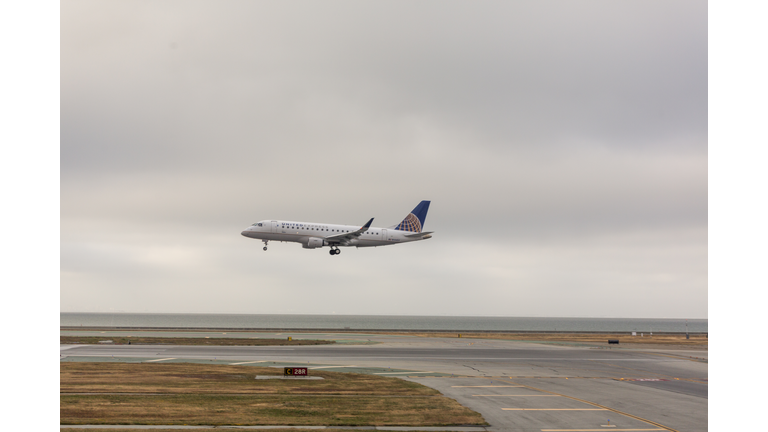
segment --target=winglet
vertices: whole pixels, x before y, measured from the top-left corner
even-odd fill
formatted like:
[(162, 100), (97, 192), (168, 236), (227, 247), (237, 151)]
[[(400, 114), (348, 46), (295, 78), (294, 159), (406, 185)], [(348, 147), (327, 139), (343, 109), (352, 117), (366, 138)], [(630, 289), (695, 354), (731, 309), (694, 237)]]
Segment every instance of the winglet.
[(371, 225), (374, 219), (375, 218), (371, 218), (362, 228), (361, 226), (361, 230), (367, 230)]

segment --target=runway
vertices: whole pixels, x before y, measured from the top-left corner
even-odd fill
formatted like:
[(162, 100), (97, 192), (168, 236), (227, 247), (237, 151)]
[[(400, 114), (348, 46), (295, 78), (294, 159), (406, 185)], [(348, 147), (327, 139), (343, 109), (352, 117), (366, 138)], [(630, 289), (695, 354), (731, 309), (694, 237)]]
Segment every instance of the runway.
[(574, 431), (579, 430), (603, 430), (610, 424), (613, 430), (657, 430), (700, 431), (707, 430), (708, 367), (706, 350), (648, 349), (607, 348), (598, 346), (547, 344), (514, 341), (375, 335), (353, 335), (356, 340), (364, 339), (366, 343), (379, 342), (374, 345), (343, 344), (287, 347), (110, 345), (61, 345), (62, 361), (138, 361), (171, 362), (185, 361), (264, 366), (300, 365), (334, 371), (370, 373), (412, 380), (437, 389), (482, 414), (492, 426), (488, 430)]

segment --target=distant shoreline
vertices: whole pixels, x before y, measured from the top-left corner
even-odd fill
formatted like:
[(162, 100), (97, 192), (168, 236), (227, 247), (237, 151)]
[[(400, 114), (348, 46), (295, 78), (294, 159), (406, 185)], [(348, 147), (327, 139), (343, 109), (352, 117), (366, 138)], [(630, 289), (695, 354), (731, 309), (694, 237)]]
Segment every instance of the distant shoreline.
[(409, 316), (395, 317), (373, 316), (287, 315), (213, 315), (191, 314), (73, 314), (61, 313), (59, 324), (61, 328), (97, 328), (134, 330), (141, 329), (160, 329), (168, 331), (185, 331), (192, 329), (218, 331), (347, 331), (351, 333), (370, 332), (402, 332), (408, 334), (430, 331), (452, 333), (484, 332), (488, 335), (515, 332), (530, 334), (535, 332), (557, 334), (591, 332), (622, 332), (683, 334), (687, 331), (691, 334), (708, 334), (708, 320), (632, 319), (587, 319), (492, 317), (421, 317)]
[[(138, 326), (60, 326), (60, 330), (83, 331), (116, 331), (121, 330), (144, 331), (198, 331), (203, 332), (207, 331), (250, 332), (300, 332), (317, 333), (322, 332), (345, 333), (382, 333), (386, 334), (407, 333), (436, 333), (455, 334), (459, 333), (470, 334), (577, 334), (631, 334), (631, 331), (581, 331), (559, 330), (461, 330), (411, 329), (362, 329), (340, 328), (238, 328), (212, 327), (160, 327)], [(665, 335), (685, 335), (687, 332), (673, 332), (657, 331), (652, 334)], [(699, 332), (689, 331), (689, 335), (707, 335), (709, 332)], [(651, 334), (651, 332), (637, 330), (636, 334)]]

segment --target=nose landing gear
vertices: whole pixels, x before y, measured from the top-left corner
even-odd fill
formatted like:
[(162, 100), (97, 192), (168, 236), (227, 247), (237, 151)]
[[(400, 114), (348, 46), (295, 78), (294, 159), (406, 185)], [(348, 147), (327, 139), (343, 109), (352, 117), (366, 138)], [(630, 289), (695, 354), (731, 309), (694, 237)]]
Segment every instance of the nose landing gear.
[(266, 251), (267, 251), (267, 249), (268, 241), (266, 240), (264, 240), (264, 245), (263, 250)]

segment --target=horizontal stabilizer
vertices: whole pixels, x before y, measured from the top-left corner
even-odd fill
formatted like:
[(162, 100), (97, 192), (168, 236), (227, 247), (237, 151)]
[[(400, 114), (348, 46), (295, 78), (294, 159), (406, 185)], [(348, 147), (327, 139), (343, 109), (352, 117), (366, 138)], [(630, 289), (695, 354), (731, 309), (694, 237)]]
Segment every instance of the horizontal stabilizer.
[(420, 233), (408, 234), (404, 236), (407, 238), (417, 238), (426, 236), (433, 233), (434, 232), (418, 232)]

